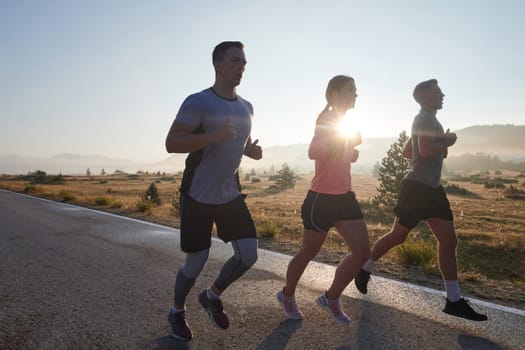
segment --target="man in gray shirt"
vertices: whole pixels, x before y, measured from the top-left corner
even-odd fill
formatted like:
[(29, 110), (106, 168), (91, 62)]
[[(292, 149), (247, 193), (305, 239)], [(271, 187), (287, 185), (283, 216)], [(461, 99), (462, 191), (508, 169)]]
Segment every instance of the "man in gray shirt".
[(250, 136), (253, 106), (236, 93), (236, 88), (240, 83), (246, 64), (243, 44), (236, 41), (226, 41), (216, 46), (212, 55), (215, 72), (215, 82), (213, 86), (186, 98), (179, 110), (166, 139), (166, 148), (169, 153), (188, 153), (181, 188), (180, 208), (181, 214), (181, 248), (187, 255), (184, 265), (177, 273), (174, 290), (174, 303), (168, 315), (171, 336), (188, 342), (193, 335), (185, 319), (185, 302), (188, 294), (207, 261), (211, 244), (212, 227), (214, 223), (219, 237), (226, 242), (231, 242), (235, 254), (224, 264), (213, 284), (198, 295), (198, 301), (206, 311), (213, 325), (222, 330), (229, 328), (229, 320), (224, 311), (220, 296), (228, 286), (243, 275), (257, 261), (257, 239), (255, 225), (241, 193), (238, 170), (243, 155), (256, 159), (262, 159), (262, 150), (256, 139), (253, 143)]
[(414, 88), (413, 96), (422, 108), (412, 123), (411, 138), (402, 153), (405, 157), (413, 160), (413, 168), (403, 180), (397, 204), (394, 210), (396, 216), (391, 231), (380, 238), (373, 246), (370, 259), (363, 267), (355, 278), (355, 285), (361, 293), (366, 294), (368, 282), (375, 262), (395, 246), (403, 243), (406, 239), (408, 234), (421, 220), (425, 220), (438, 240), (438, 263), (444, 282), (447, 296), (444, 312), (448, 314), (476, 321), (488, 320), (486, 316), (476, 312), (461, 295), (458, 283), (457, 262), (456, 256), (457, 240), (453, 219), (453, 215), (445, 192), (440, 182), (443, 160), (448, 155), (448, 148), (456, 143), (456, 135), (447, 131), (446, 134), (436, 117), (437, 110), (441, 109), (444, 95), (438, 85), (437, 80), (432, 79), (420, 83)]

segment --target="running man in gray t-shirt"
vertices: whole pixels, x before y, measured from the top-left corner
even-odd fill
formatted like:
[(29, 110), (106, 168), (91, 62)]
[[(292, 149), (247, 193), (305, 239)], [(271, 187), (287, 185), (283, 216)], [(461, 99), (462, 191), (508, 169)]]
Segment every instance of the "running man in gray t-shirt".
[(185, 319), (185, 306), (186, 298), (207, 261), (211, 244), (212, 226), (216, 226), (218, 235), (224, 242), (231, 242), (235, 254), (223, 265), (213, 284), (198, 295), (198, 301), (206, 311), (213, 325), (224, 330), (230, 326), (220, 298), (223, 291), (246, 272), (257, 261), (257, 242), (255, 225), (240, 190), (238, 170), (243, 155), (256, 159), (262, 159), (262, 148), (250, 138), (253, 108), (250, 103), (237, 95), (236, 88), (240, 83), (246, 64), (243, 44), (239, 42), (223, 42), (216, 46), (213, 52), (213, 63), (215, 70), (215, 82), (212, 87), (190, 96), (183, 102), (167, 136), (166, 148), (169, 153), (188, 153), (181, 188), (180, 206), (181, 224), (181, 250), (187, 253), (184, 265), (177, 273), (174, 290), (174, 303), (168, 315), (171, 336), (188, 342), (193, 335)]
[(438, 264), (443, 278), (447, 296), (443, 312), (452, 315), (476, 321), (488, 320), (486, 316), (475, 311), (461, 295), (458, 282), (457, 261), (456, 255), (457, 241), (452, 212), (445, 192), (440, 183), (443, 160), (448, 155), (448, 148), (456, 143), (456, 134), (445, 132), (436, 117), (437, 110), (441, 109), (444, 95), (438, 85), (437, 80), (433, 79), (418, 84), (414, 89), (413, 96), (420, 105), (422, 109), (413, 121), (411, 138), (402, 153), (405, 157), (413, 160), (413, 168), (403, 180), (397, 204), (394, 210), (396, 216), (391, 231), (379, 238), (372, 248), (370, 261), (366, 262), (361, 270), (355, 278), (355, 284), (360, 292), (366, 294), (370, 273), (373, 269), (375, 262), (395, 246), (403, 243), (412, 229), (422, 220), (425, 220), (438, 240)]

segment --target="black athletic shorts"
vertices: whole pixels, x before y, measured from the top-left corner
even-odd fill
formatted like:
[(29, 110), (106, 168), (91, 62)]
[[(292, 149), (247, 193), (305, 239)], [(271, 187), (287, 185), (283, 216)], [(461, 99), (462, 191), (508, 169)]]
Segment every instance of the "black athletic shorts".
[(181, 250), (187, 253), (196, 252), (211, 247), (211, 239), (213, 223), (216, 225), (218, 236), (225, 242), (238, 239), (247, 238), (257, 238), (255, 224), (249, 211), (242, 195), (230, 202), (223, 204), (216, 205), (200, 203), (191, 198), (190, 196), (183, 194), (181, 197)]
[(435, 188), (414, 180), (403, 180), (397, 204), (393, 211), (399, 219), (400, 224), (410, 229), (414, 228), (421, 220), (425, 220), (429, 218), (438, 218), (451, 221), (453, 220), (453, 214), (451, 210), (450, 205), (445, 192), (442, 186)]
[(309, 190), (301, 208), (301, 214), (304, 228), (310, 230), (326, 233), (338, 221), (363, 219), (363, 215), (360, 207), (356, 199), (354, 192), (348, 192), (344, 194), (323, 194)]

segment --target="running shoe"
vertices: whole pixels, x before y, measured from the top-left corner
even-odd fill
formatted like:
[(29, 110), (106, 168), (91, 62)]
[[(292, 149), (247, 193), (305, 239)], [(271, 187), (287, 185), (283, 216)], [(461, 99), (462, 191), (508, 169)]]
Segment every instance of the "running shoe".
[(363, 269), (361, 269), (355, 277), (354, 282), (358, 290), (363, 294), (367, 294), (367, 285), (370, 279), (370, 272), (367, 271)]
[(279, 291), (276, 296), (278, 301), (281, 306), (283, 311), (287, 318), (295, 320), (301, 320), (303, 317), (303, 315), (296, 304), (295, 297), (286, 297), (284, 294), (284, 287), (283, 290)]
[(463, 298), (456, 302), (450, 302), (447, 297), (445, 307), (443, 310), (444, 313), (455, 316), (475, 321), (485, 321), (488, 319), (486, 315), (481, 314), (477, 312), (472, 308), (467, 300)]
[(229, 321), (227, 315), (224, 313), (222, 301), (219, 299), (211, 299), (207, 297), (206, 289), (198, 295), (198, 301), (206, 311), (210, 320), (214, 326), (220, 329), (225, 330), (229, 327)]
[(344, 325), (348, 325), (351, 321), (348, 315), (346, 315), (342, 309), (339, 298), (334, 302), (330, 302), (327, 298), (325, 292), (316, 299), (316, 303), (323, 309), (328, 312), (331, 317), (338, 323)]
[(173, 308), (171, 308), (167, 318), (170, 327), (169, 328), (171, 336), (184, 341), (188, 341), (192, 339), (192, 334), (191, 330), (186, 322), (185, 317), (185, 311), (179, 312), (175, 312)]

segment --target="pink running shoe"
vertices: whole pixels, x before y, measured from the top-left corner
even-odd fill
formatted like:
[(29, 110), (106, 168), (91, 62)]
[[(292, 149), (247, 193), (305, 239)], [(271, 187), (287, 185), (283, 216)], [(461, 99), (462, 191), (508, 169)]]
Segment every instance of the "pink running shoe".
[(335, 302), (331, 302), (327, 299), (325, 292), (316, 299), (316, 303), (322, 308), (329, 313), (332, 318), (339, 324), (346, 325), (350, 324), (350, 320), (349, 316), (345, 314), (341, 307), (339, 297)]
[(295, 320), (301, 320), (303, 317), (303, 315), (300, 310), (299, 310), (294, 297), (286, 297), (283, 292), (284, 291), (284, 287), (283, 290), (279, 291), (276, 296), (278, 301), (281, 306), (283, 311), (287, 318)]

